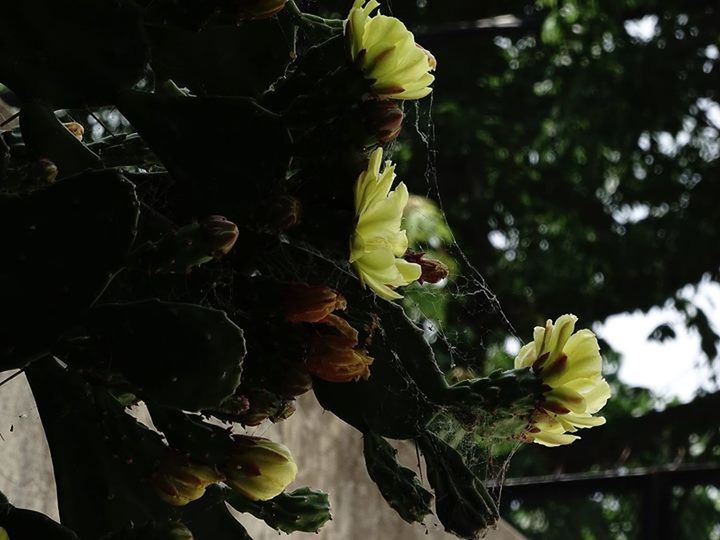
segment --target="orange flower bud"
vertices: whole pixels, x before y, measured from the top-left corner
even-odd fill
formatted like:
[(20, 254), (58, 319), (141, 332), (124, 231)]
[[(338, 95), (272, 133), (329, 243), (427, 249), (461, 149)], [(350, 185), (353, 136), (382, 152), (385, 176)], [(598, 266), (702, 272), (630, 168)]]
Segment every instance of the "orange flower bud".
[(358, 333), (346, 320), (334, 315), (328, 315), (322, 322), (328, 325), (332, 329), (323, 330), (311, 339), (310, 348), (306, 362), (309, 372), (321, 379), (330, 382), (350, 382), (361, 378), (366, 379), (370, 376), (369, 367), (373, 361), (366, 351), (358, 348)]
[(287, 321), (294, 323), (304, 322), (309, 323), (316, 323), (321, 321), (336, 310), (344, 310), (347, 306), (345, 298), (336, 291), (324, 286), (312, 286), (304, 284), (292, 284), (286, 288), (284, 305), (285, 309), (285, 317)]
[(83, 126), (77, 122), (69, 122), (63, 124), (68, 131), (70, 131), (79, 141), (83, 141), (84, 131), (85, 131)]

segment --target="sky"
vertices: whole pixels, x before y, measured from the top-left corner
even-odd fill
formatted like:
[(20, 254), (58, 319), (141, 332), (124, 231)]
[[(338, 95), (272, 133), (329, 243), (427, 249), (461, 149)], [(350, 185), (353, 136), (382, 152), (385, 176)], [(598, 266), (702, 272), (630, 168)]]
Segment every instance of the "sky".
[[(700, 349), (700, 338), (697, 332), (686, 330), (681, 314), (672, 308), (653, 308), (648, 313), (637, 312), (611, 316), (602, 324), (598, 325), (593, 329), (623, 356), (618, 377), (627, 384), (651, 389), (662, 402), (677, 398), (684, 402), (690, 401), (698, 389), (717, 390), (711, 380), (711, 370)], [(716, 331), (720, 330), (720, 284), (704, 281), (697, 287), (685, 287), (681, 293), (683, 297), (690, 299), (705, 312)], [(676, 332), (676, 338), (661, 343), (646, 339), (659, 324), (669, 323)]]

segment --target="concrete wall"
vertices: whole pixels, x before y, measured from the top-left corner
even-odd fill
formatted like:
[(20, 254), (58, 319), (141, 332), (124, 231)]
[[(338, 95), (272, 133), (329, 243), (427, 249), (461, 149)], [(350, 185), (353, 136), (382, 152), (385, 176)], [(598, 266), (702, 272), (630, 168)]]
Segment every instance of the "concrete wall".
[[(300, 469), (296, 486), (309, 485), (330, 493), (333, 518), (318, 535), (292, 535), (320, 540), (363, 540), (381, 538), (396, 540), (437, 540), (455, 538), (444, 533), (435, 519), (429, 519), (425, 525), (409, 526), (388, 507), (367, 475), (362, 454), (361, 435), (321, 408), (310, 393), (299, 399), (298, 411), (288, 420), (277, 425), (261, 426), (250, 432), (284, 442), (292, 450)], [(16, 505), (41, 511), (58, 520), (55, 489), (49, 453), (31, 393), (24, 377), (20, 376), (0, 388), (0, 488)], [(255, 540), (277, 539), (279, 534), (251, 517), (242, 515), (241, 519)], [(521, 536), (505, 523), (501, 523), (497, 531), (491, 531), (487, 538), (491, 540), (522, 540)], [(400, 456), (406, 466), (416, 464), (415, 450), (408, 445), (400, 448)], [(9, 374), (0, 374), (1, 381)]]

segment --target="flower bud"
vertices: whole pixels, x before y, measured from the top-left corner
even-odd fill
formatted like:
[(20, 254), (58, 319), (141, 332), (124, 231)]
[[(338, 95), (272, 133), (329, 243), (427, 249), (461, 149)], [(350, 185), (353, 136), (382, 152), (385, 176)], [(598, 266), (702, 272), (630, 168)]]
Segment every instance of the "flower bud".
[(396, 139), (401, 132), (404, 115), (402, 108), (395, 101), (389, 100), (370, 100), (362, 104), (362, 114), (366, 125), (374, 141), (384, 144), (388, 143)]
[(157, 495), (168, 504), (175, 506), (183, 506), (202, 497), (206, 489), (210, 485), (224, 480), (224, 476), (218, 472), (215, 468), (176, 458), (172, 459), (162, 464), (159, 470), (152, 475), (150, 482)]
[(226, 255), (233, 247), (237, 240), (239, 233), (237, 225), (222, 216), (213, 215), (206, 218), (198, 223), (201, 227), (209, 254), (216, 258)]
[(329, 315), (322, 322), (331, 328), (319, 328), (317, 334), (312, 336), (306, 364), (310, 373), (323, 380), (330, 382), (348, 382), (360, 379), (367, 379), (370, 375), (369, 367), (373, 361), (366, 351), (358, 348), (358, 332), (343, 319), (334, 315)]
[(209, 216), (199, 222), (190, 224), (163, 238), (145, 253), (141, 254), (153, 271), (160, 273), (187, 273), (193, 268), (221, 257), (229, 252), (233, 247), (239, 235), (238, 227), (232, 222), (221, 216)]
[(420, 265), (422, 274), (418, 280), (419, 284), (428, 283), (437, 283), (448, 276), (449, 272), (448, 266), (438, 260), (424, 258), (425, 253), (408, 250), (404, 256), (406, 261)]
[(239, 0), (240, 12), (240, 20), (256, 20), (269, 18), (280, 12), (284, 7), (288, 0)]
[(68, 131), (70, 131), (79, 141), (83, 141), (84, 131), (84, 127), (80, 123), (76, 122), (69, 122), (63, 124)]
[(295, 479), (297, 472), (297, 467), (288, 448), (281, 444), (262, 438), (243, 436), (236, 436), (234, 440), (235, 446), (229, 461), (221, 468), (227, 477), (226, 483), (250, 500), (269, 500), (280, 494)]
[(312, 286), (299, 283), (286, 286), (284, 303), (285, 317), (288, 322), (297, 323), (303, 322), (308, 323), (316, 323), (321, 321), (336, 310), (345, 310), (347, 306), (345, 298), (336, 291), (324, 286)]
[(43, 158), (34, 162), (31, 167), (31, 176), (41, 184), (50, 184), (54, 183), (58, 175), (58, 167), (50, 160)]

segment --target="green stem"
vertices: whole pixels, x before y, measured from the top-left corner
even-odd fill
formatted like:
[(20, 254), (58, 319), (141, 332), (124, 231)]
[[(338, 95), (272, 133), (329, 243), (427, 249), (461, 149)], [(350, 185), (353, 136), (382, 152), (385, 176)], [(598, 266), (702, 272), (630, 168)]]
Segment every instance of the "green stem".
[(329, 20), (315, 15), (303, 13), (296, 4), (294, 0), (289, 0), (285, 6), (285, 10), (295, 22), (298, 26), (310, 32), (319, 31), (326, 33), (335, 33), (338, 29), (342, 27), (342, 21), (336, 20)]

